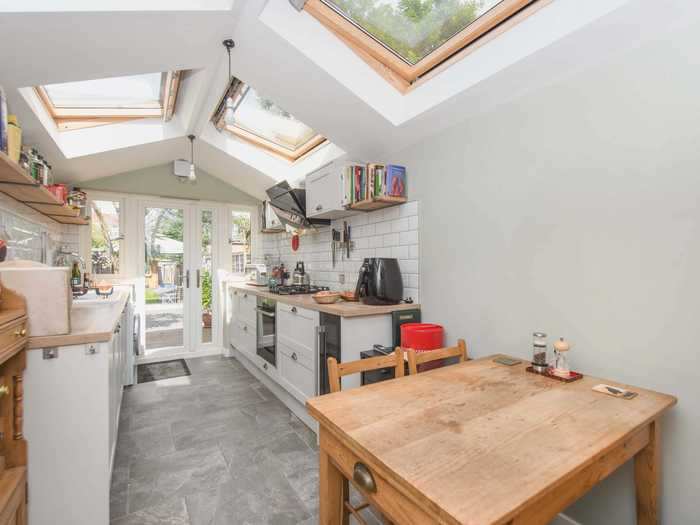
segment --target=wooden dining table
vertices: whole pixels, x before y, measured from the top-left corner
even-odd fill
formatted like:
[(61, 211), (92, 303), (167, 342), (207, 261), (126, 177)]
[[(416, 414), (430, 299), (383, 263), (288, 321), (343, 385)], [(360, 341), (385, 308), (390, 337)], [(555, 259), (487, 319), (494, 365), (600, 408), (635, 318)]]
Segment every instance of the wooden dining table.
[[(507, 366), (494, 362), (495, 355), (414, 375), (308, 399), (307, 410), (319, 423), (320, 455), (320, 522), (324, 525), (342, 524), (345, 479), (350, 480), (360, 493), (390, 521), (399, 524), (545, 524), (631, 458), (634, 462), (638, 524), (658, 524), (657, 504), (660, 462), (660, 416), (676, 403), (676, 397), (589, 376), (569, 384), (525, 371), (528, 363)], [(639, 394), (628, 401), (591, 390), (600, 383), (631, 389)]]

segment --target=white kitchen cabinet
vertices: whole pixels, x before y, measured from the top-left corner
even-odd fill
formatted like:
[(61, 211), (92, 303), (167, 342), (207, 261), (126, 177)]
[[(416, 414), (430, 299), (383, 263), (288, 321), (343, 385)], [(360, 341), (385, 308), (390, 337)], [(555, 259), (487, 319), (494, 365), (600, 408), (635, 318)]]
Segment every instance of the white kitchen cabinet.
[(306, 211), (307, 217), (323, 219), (338, 219), (356, 214), (359, 212), (345, 209), (343, 202), (343, 171), (347, 163), (333, 163), (305, 176), (306, 200)]
[(279, 302), (277, 302), (277, 365), (281, 386), (303, 404), (307, 399), (316, 395), (317, 373), (317, 355), (318, 351), (316, 343), (319, 316), (318, 312)]
[(305, 403), (307, 399), (316, 395), (316, 376), (314, 362), (311, 363), (311, 368), (306, 367), (308, 363), (303, 357), (304, 354), (287, 346), (280, 342), (277, 346), (277, 367), (281, 384), (285, 389), (301, 403)]
[(264, 201), (263, 205), (263, 232), (266, 233), (281, 232), (285, 230), (284, 226), (280, 220), (272, 207), (268, 201)]
[(27, 366), (25, 376), (25, 433), (30, 445), (28, 449), (28, 514), (31, 525), (92, 525), (109, 523), (109, 501), (111, 476), (117, 437), (123, 387), (126, 376), (127, 352), (133, 351), (127, 328), (130, 309), (126, 307), (109, 341), (27, 351)]

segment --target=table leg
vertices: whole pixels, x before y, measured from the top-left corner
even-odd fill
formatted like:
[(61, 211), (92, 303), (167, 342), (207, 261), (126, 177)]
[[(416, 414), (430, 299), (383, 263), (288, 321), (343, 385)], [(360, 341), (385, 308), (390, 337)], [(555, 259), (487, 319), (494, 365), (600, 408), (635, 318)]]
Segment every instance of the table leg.
[(347, 495), (347, 482), (341, 473), (332, 462), (328, 454), (322, 448), (319, 452), (320, 461), (319, 482), (320, 498), (319, 505), (321, 525), (347, 525), (347, 518), (344, 518), (343, 506)]
[(659, 525), (657, 508), (658, 488), (660, 473), (660, 421), (653, 421), (649, 426), (649, 441), (646, 447), (636, 454), (634, 462), (637, 521), (638, 525)]

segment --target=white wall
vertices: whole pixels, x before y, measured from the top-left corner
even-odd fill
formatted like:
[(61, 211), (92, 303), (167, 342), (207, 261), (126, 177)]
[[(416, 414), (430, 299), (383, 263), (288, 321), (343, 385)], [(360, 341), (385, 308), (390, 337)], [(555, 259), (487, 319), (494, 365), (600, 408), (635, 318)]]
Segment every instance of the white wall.
[[(449, 341), (465, 336), (475, 357), (501, 351), (528, 359), (533, 331), (546, 331), (551, 337), (565, 336), (574, 342), (571, 358), (575, 369), (676, 395), (680, 402), (663, 421), (663, 491), (660, 522), (673, 525), (697, 523), (697, 495), (700, 491), (700, 463), (696, 446), (700, 438), (700, 390), (698, 349), (700, 298), (700, 94), (700, 31), (697, 26), (663, 41), (651, 42), (603, 66), (583, 72), (460, 125), (391, 157), (407, 165), (412, 199), (421, 200), (421, 300), (425, 320), (445, 324)], [(566, 512), (587, 525), (635, 524), (633, 473), (628, 464)]]
[(271, 234), (261, 234), (264, 254), (284, 263), (291, 273), (294, 269), (297, 261), (304, 261), (306, 270), (310, 275), (313, 284), (329, 287), (334, 290), (354, 290), (357, 282), (360, 266), (364, 258), (373, 257), (390, 257), (398, 259), (404, 284), (404, 298), (410, 297), (416, 302), (420, 302), (419, 261), (419, 202), (413, 201), (402, 205), (366, 213), (362, 213), (345, 219), (351, 227), (351, 238), (354, 245), (349, 258), (337, 253), (336, 267), (332, 266), (331, 239), (331, 227), (342, 232), (344, 219), (334, 220), (330, 227), (322, 227), (315, 233), (311, 233), (301, 236), (299, 250), (295, 253), (291, 248), (291, 235), (287, 233)]

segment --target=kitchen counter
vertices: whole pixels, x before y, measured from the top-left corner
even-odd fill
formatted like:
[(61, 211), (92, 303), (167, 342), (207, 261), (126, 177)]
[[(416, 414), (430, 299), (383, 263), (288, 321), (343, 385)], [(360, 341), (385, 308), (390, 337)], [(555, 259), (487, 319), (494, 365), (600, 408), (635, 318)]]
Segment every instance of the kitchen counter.
[(28, 344), (29, 349), (77, 345), (94, 343), (107, 342), (111, 339), (125, 305), (129, 299), (130, 295), (129, 289), (125, 287), (121, 288), (115, 286), (114, 294), (118, 294), (117, 299), (104, 304), (98, 304), (94, 301), (82, 303), (79, 299), (73, 301), (70, 314), (71, 330), (68, 334), (51, 336), (29, 337)]
[(341, 300), (333, 304), (319, 304), (314, 301), (310, 294), (294, 295), (283, 295), (270, 293), (266, 286), (255, 286), (247, 284), (243, 282), (236, 282), (228, 281), (229, 286), (247, 293), (271, 299), (287, 304), (343, 317), (359, 317), (388, 314), (397, 311), (419, 309), (420, 305), (416, 303), (379, 306), (364, 305), (358, 302), (347, 302)]

